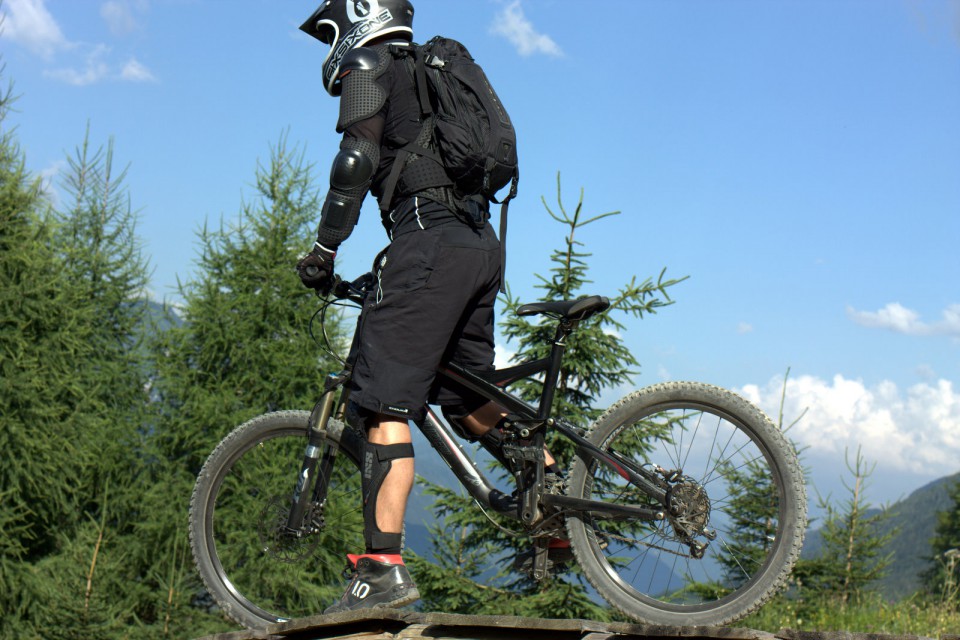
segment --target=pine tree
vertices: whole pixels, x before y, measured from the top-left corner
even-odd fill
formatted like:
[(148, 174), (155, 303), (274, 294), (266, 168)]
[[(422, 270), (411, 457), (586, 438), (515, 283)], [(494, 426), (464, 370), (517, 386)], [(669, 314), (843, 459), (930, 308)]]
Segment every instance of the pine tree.
[(83, 519), (76, 530), (60, 530), (59, 552), (38, 565), (38, 575), (47, 577), (48, 606), (35, 614), (47, 634), (74, 638), (106, 633), (107, 628), (135, 620), (139, 602), (153, 597), (140, 588), (140, 568), (132, 559), (148, 555), (135, 534), (134, 523), (145, 517), (140, 504), (142, 470), (147, 464), (140, 447), (147, 401), (145, 353), (141, 345), (146, 323), (148, 266), (136, 234), (136, 220), (125, 183), (126, 171), (114, 172), (112, 139), (105, 148), (91, 150), (88, 130), (83, 142), (69, 159), (62, 185), (64, 208), (57, 213), (58, 224), (53, 246), (60, 266), (78, 297), (87, 328), (87, 356), (77, 361), (75, 379), (84, 391), (76, 409), (74, 437), (86, 453), (76, 464), (80, 475), (75, 490)]
[[(602, 412), (595, 405), (601, 391), (629, 383), (639, 364), (617, 335), (627, 327), (614, 315), (618, 313), (640, 318), (672, 303), (667, 289), (686, 279), (665, 279), (665, 268), (656, 279), (648, 278), (638, 283), (635, 275), (612, 296), (610, 309), (581, 324), (568, 340), (553, 410), (571, 423), (586, 426)], [(568, 229), (562, 247), (552, 251), (550, 277), (537, 276), (541, 283), (536, 286), (543, 291), (540, 301), (572, 299), (583, 294), (582, 288), (591, 282), (588, 278), (588, 260), (592, 254), (583, 252), (584, 245), (578, 238), (578, 233), (585, 227), (604, 218), (619, 215), (619, 210), (584, 218), (584, 192), (581, 188), (578, 202), (571, 214), (562, 201), (561, 180), (557, 175), (557, 212), (542, 198), (543, 205), (551, 218)], [(548, 357), (552, 344), (555, 323), (541, 317), (519, 317), (515, 312), (522, 302), (510, 294), (508, 289), (501, 325), (504, 337), (518, 345), (514, 362)], [(539, 399), (542, 387), (538, 380), (526, 380), (514, 386), (519, 395), (530, 402)]]
[(812, 592), (828, 599), (834, 599), (844, 606), (871, 590), (871, 585), (884, 576), (893, 556), (884, 552), (884, 547), (897, 531), (880, 532), (882, 525), (889, 516), (885, 509), (870, 515), (870, 506), (864, 495), (873, 468), (868, 466), (859, 448), (851, 464), (848, 456), (846, 460), (847, 467), (852, 477), (852, 484), (843, 483), (850, 495), (837, 507), (827, 498), (821, 498), (820, 505), (826, 512), (822, 529), (823, 547), (819, 560), (819, 570), (808, 578)]
[[(166, 622), (169, 629), (184, 629), (196, 635), (204, 613), (192, 605), (204, 600), (192, 567), (178, 562), (175, 555), (188, 548), (184, 523), (192, 485), (208, 453), (231, 429), (256, 415), (280, 409), (309, 409), (318, 400), (325, 373), (341, 368), (312, 341), (308, 325), (319, 303), (301, 284), (293, 268), (314, 231), (319, 215), (319, 202), (310, 167), (304, 163), (302, 152), (288, 148), (284, 138), (272, 150), (269, 164), (256, 169), (256, 201), (244, 204), (237, 222), (212, 231), (205, 227), (199, 235), (200, 252), (196, 278), (180, 286), (183, 305), (176, 310), (179, 322), (163, 333), (152, 347), (158, 372), (152, 390), (157, 411), (149, 443), (158, 462), (151, 478), (152, 488), (145, 496), (145, 507), (157, 515), (139, 534), (151, 544), (167, 569), (159, 575), (155, 587), (170, 595), (164, 606), (143, 614), (143, 619), (155, 629)], [(334, 344), (343, 344), (338, 317), (328, 318), (326, 329)]]
[(923, 576), (928, 591), (944, 605), (955, 609), (960, 607), (960, 481), (951, 486), (949, 494), (952, 503), (949, 508), (938, 513), (935, 534), (931, 542), (933, 556), (931, 569)]
[(83, 519), (81, 510), (83, 499), (74, 488), (82, 482), (83, 470), (92, 453), (84, 447), (80, 411), (87, 389), (79, 376), (80, 364), (91, 354), (90, 327), (82, 299), (54, 251), (55, 227), (38, 179), (30, 176), (25, 167), (24, 155), (7, 120), (13, 97), (9, 89), (0, 96), (0, 448), (5, 454), (0, 470), (0, 524), (4, 525), (0, 542), (0, 637), (15, 638), (30, 634), (30, 621), (35, 608), (42, 605), (41, 588), (33, 566), (59, 551), (61, 532), (73, 530)]
[[(610, 619), (610, 610), (590, 600), (581, 577), (571, 572), (553, 577), (548, 583), (537, 583), (512, 571), (512, 558), (531, 547), (528, 537), (511, 533), (508, 520), (502, 526), (491, 524), (466, 496), (433, 486), (430, 490), (438, 496), (433, 509), (442, 522), (441, 530), (459, 532), (457, 540), (442, 542), (434, 550), (439, 566), (417, 559), (412, 564), (425, 604), (433, 610), (557, 617), (585, 617), (600, 620)], [(603, 390), (629, 383), (638, 363), (615, 334), (626, 328), (617, 318), (618, 313), (640, 318), (672, 303), (666, 290), (682, 280), (666, 279), (664, 269), (655, 281), (651, 278), (638, 283), (635, 276), (612, 297), (610, 309), (587, 320), (569, 337), (554, 403), (553, 412), (571, 423), (585, 427), (601, 412), (594, 406)], [(542, 201), (549, 216), (567, 229), (562, 246), (551, 254), (550, 277), (539, 276), (542, 301), (576, 298), (588, 282), (588, 257), (577, 234), (583, 227), (619, 213), (615, 212), (585, 217), (583, 189), (573, 212), (568, 212), (562, 200), (560, 176), (557, 177), (557, 211)], [(547, 357), (554, 337), (555, 322), (541, 318), (521, 318), (514, 313), (521, 302), (508, 291), (500, 324), (505, 337), (517, 344), (516, 362)], [(537, 402), (543, 383), (535, 379), (518, 382), (512, 390), (525, 400)], [(569, 465), (573, 451), (557, 438), (548, 444), (563, 466)], [(490, 576), (491, 561), (499, 561), (500, 569)], [(434, 540), (442, 541), (445, 536), (434, 536)]]

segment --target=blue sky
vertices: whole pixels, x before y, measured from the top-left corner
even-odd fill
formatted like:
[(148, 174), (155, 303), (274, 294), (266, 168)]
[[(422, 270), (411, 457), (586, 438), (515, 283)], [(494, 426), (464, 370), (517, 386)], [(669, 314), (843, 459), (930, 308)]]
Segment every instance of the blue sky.
[[(637, 386), (668, 379), (696, 379), (738, 389), (776, 415), (784, 373), (791, 368), (785, 412), (788, 421), (807, 411), (791, 433), (804, 446), (817, 491), (837, 491), (845, 450), (859, 447), (876, 466), (870, 496), (876, 502), (893, 500), (939, 476), (960, 471), (960, 20), (957, 0), (726, 0), (574, 2), (570, 0), (416, 0), (415, 29), (421, 42), (438, 33), (461, 39), (487, 71), (518, 127), (522, 169), (521, 194), (511, 207), (508, 279), (515, 294), (536, 297), (534, 273), (547, 271), (549, 251), (560, 244), (563, 231), (545, 215), (540, 196), (553, 203), (559, 170), (568, 206), (584, 187), (587, 212), (623, 211), (584, 230), (580, 238), (592, 252), (590, 293), (611, 294), (632, 276), (691, 276), (673, 291), (677, 304), (644, 321), (630, 321), (622, 337), (643, 364)], [(204, 223), (235, 218), (257, 167), (283, 132), (303, 147), (322, 185), (337, 147), (335, 102), (319, 83), (324, 47), (296, 30), (317, 3), (297, 0), (4, 0), (0, 52), (20, 99), (12, 119), (32, 170), (46, 177), (54, 194), (67, 155), (81, 142), (88, 122), (95, 144), (114, 137), (116, 162), (128, 164), (131, 205), (141, 213), (139, 231), (154, 269), (152, 288), (156, 296), (176, 299), (176, 278), (189, 279), (197, 249), (194, 234)], [(357, 231), (340, 252), (341, 271), (357, 273), (386, 241), (374, 205), (368, 202)]]

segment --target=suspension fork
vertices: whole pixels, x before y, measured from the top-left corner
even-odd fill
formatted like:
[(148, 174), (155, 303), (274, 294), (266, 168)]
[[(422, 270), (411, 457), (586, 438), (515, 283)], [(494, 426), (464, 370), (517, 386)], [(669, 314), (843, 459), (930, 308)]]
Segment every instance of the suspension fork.
[[(337, 446), (327, 446), (326, 428), (333, 411), (337, 387), (331, 384), (337, 374), (331, 374), (328, 378), (328, 389), (314, 407), (308, 421), (308, 441), (298, 475), (291, 502), (291, 506), (286, 525), (287, 531), (299, 537), (306, 533), (303, 520), (310, 501), (317, 502), (324, 500), (327, 486), (325, 479), (329, 478), (337, 451)], [(317, 477), (322, 480), (315, 485), (312, 495), (309, 490), (311, 481)], [(319, 463), (319, 476), (316, 475)], [(323, 460), (319, 459), (323, 451)]]

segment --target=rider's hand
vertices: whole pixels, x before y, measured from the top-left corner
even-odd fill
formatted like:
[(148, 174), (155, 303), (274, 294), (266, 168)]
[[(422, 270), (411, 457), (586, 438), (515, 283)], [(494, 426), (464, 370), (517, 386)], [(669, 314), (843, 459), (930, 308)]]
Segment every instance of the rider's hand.
[(300, 278), (305, 287), (310, 288), (322, 293), (328, 292), (333, 280), (335, 251), (331, 251), (316, 242), (313, 249), (298, 262), (297, 271)]

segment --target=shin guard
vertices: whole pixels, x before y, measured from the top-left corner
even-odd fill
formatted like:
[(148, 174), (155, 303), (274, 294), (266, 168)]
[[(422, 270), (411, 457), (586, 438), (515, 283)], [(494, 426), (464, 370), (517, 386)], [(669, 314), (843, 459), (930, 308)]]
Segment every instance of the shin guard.
[(392, 466), (392, 460), (415, 457), (412, 443), (404, 443), (388, 445), (375, 444), (365, 441), (363, 449), (363, 454), (361, 484), (363, 499), (364, 535), (367, 553), (388, 550), (398, 554), (402, 545), (402, 533), (382, 532), (376, 522), (377, 499), (382, 484)]

